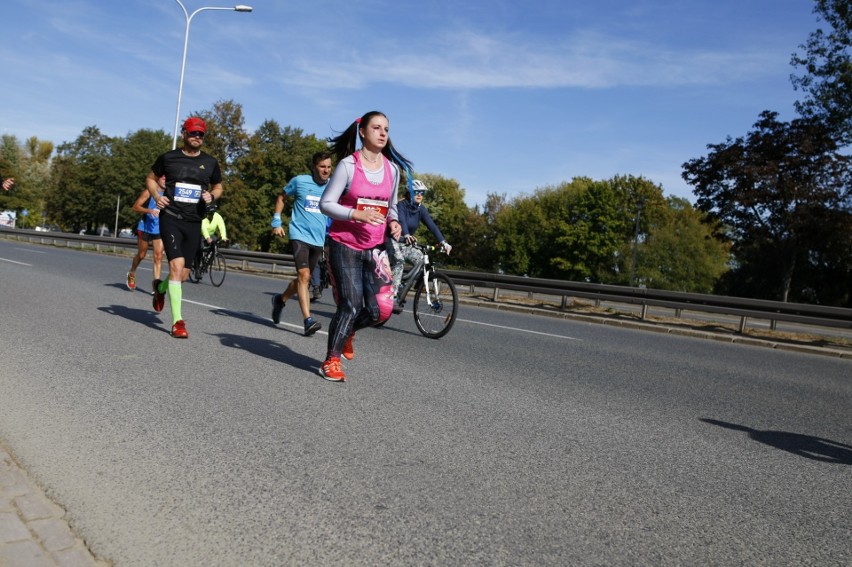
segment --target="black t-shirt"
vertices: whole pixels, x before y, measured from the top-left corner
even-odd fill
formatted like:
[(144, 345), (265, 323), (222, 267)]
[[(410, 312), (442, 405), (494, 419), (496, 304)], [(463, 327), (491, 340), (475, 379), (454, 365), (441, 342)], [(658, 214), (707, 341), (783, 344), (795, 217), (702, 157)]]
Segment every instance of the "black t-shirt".
[(197, 156), (186, 156), (181, 149), (175, 149), (160, 155), (152, 167), (152, 172), (158, 177), (166, 175), (166, 187), (164, 193), (171, 203), (165, 209), (180, 215), (186, 220), (199, 222), (204, 218), (206, 211), (206, 204), (201, 197), (201, 190), (210, 190), (211, 186), (221, 183), (222, 178), (220, 168), (216, 159), (203, 151)]

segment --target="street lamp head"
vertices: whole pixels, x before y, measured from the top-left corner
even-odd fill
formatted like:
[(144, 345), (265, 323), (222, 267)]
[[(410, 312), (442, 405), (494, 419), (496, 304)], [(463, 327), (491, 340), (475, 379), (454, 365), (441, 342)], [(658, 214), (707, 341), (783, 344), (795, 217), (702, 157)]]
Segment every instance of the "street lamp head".
[(253, 8), (251, 6), (243, 5), (236, 5), (234, 8), (235, 11), (240, 12), (252, 12)]

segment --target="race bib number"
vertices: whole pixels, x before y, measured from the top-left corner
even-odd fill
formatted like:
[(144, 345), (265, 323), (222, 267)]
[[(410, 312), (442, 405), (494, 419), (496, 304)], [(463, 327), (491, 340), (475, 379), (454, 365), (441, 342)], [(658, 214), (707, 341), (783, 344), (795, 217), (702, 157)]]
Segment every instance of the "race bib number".
[(199, 185), (180, 182), (175, 183), (174, 196), (174, 201), (184, 203), (196, 203), (201, 199), (202, 187)]
[(384, 216), (386, 216), (389, 208), (388, 201), (379, 200), (373, 199), (359, 198), (356, 205), (356, 209), (361, 211), (368, 210), (366, 211), (372, 210), (377, 211)]
[(321, 214), (319, 206), (320, 198), (319, 196), (306, 196), (305, 211), (309, 213)]

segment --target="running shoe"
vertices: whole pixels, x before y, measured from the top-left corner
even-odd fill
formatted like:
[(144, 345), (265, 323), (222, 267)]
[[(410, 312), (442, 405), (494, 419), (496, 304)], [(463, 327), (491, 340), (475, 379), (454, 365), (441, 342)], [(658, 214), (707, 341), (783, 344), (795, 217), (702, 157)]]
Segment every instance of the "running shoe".
[(304, 336), (311, 336), (322, 328), (321, 324), (312, 318), (307, 318), (304, 323)]
[(188, 333), (185, 326), (185, 322), (182, 320), (178, 320), (173, 326), (171, 331), (171, 335), (176, 338), (188, 338)]
[(329, 357), (320, 367), (320, 373), (323, 378), (329, 381), (338, 382), (345, 382), (346, 377), (341, 367), (341, 362), (339, 358), (335, 357)]
[(394, 300), (394, 303), (392, 309), (392, 313), (395, 314), (400, 314), (402, 313), (404, 309), (402, 305)]
[(126, 282), (128, 289), (132, 291), (136, 289), (136, 281), (135, 274), (132, 272), (128, 272), (126, 278)]
[(285, 307), (285, 303), (282, 299), (282, 295), (276, 294), (272, 299), (272, 321), (276, 324), (280, 324), (280, 319), (281, 313), (284, 307)]
[(344, 358), (348, 360), (353, 360), (355, 355), (354, 349), (353, 345), (354, 333), (349, 336), (343, 348), (341, 353)]
[(317, 300), (321, 298), (322, 296), (322, 292), (319, 286), (314, 286), (312, 290), (312, 295), (310, 301), (312, 302)]
[(165, 293), (160, 293), (159, 288), (161, 281), (160, 279), (155, 279), (152, 284), (153, 290), (153, 307), (156, 312), (160, 312), (163, 310), (165, 299)]

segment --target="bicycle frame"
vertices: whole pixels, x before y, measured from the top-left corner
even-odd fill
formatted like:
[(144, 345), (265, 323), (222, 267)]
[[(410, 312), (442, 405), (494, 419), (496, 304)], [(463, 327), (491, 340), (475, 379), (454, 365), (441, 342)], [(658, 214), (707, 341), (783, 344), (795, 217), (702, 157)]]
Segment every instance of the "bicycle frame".
[(397, 292), (397, 301), (400, 307), (404, 307), (407, 294), (413, 290), (414, 294), (412, 313), (418, 329), (423, 335), (429, 338), (438, 339), (444, 336), (452, 327), (457, 316), (458, 294), (452, 281), (444, 274), (438, 271), (429, 259), (429, 251), (437, 250), (435, 246), (412, 245), (423, 252), (422, 259), (405, 275)]

